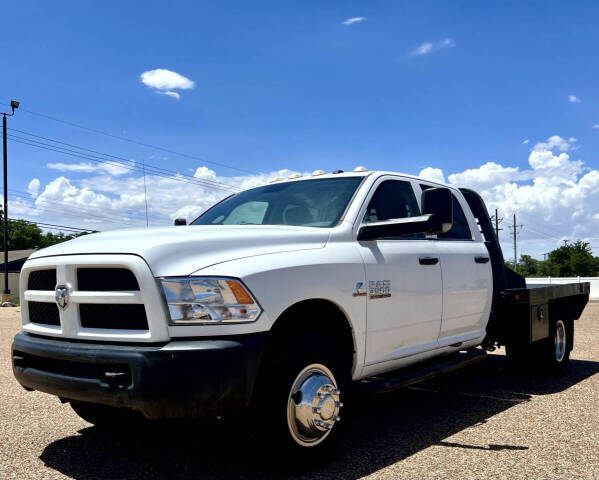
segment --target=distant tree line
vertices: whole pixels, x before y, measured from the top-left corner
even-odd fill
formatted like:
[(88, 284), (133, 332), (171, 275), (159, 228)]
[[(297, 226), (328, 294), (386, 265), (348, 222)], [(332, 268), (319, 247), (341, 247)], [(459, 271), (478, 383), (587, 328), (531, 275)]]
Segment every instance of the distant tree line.
[[(552, 251), (547, 255), (547, 259), (542, 261), (533, 258), (529, 255), (521, 255), (517, 267), (517, 272), (526, 277), (568, 277), (575, 276), (590, 277), (599, 276), (599, 257), (593, 256), (591, 247), (588, 242), (584, 242), (579, 240), (579, 241), (562, 246)], [(513, 269), (513, 262), (506, 262), (507, 266)]]
[[(46, 247), (75, 238), (85, 233), (70, 234), (66, 235), (62, 232), (57, 234), (49, 232), (43, 233), (41, 229), (36, 225), (21, 219), (8, 219), (8, 250), (14, 250), (37, 249)], [(3, 226), (3, 212), (0, 206), (0, 249), (1, 251), (4, 239), (2, 224)]]

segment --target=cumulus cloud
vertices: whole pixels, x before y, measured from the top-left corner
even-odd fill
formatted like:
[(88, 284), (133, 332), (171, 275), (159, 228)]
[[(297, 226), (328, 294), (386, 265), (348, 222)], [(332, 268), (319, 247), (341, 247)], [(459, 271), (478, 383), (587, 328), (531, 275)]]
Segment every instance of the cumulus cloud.
[(357, 23), (362, 22), (366, 20), (366, 17), (352, 17), (347, 19), (342, 22), (343, 25), (351, 25)]
[(39, 191), (41, 184), (39, 179), (35, 178), (29, 182), (27, 192), (33, 197), (37, 197), (39, 193)]
[(568, 97), (568, 101), (572, 103), (581, 103), (581, 99), (574, 95), (569, 95)]
[(442, 170), (437, 168), (429, 167), (425, 167), (427, 168), (422, 169), (418, 175), (418, 176), (428, 180), (436, 182), (445, 184), (446, 183), (444, 175)]
[(567, 140), (557, 135), (555, 135), (548, 138), (546, 142), (540, 142), (534, 145), (534, 150), (539, 151), (544, 151), (556, 149), (560, 151), (565, 152), (571, 149), (573, 145), (578, 139), (571, 137)]
[(142, 83), (154, 90), (158, 93), (169, 96), (178, 100), (180, 99), (180, 94), (174, 90), (187, 90), (195, 88), (195, 82), (176, 72), (169, 70), (160, 68), (143, 72), (140, 76)]
[[(434, 165), (422, 169), (420, 176), (436, 182), (472, 188), (481, 193), (491, 213), (497, 208), (501, 216), (507, 219), (515, 212), (518, 216), (518, 223), (524, 224), (519, 243), (522, 252), (538, 256), (557, 246), (561, 238), (578, 239), (594, 239), (594, 245), (599, 239), (599, 169), (590, 168), (581, 158), (573, 157), (579, 152), (576, 138), (554, 135), (542, 141), (536, 142), (529, 152), (526, 166), (494, 162), (483, 162), (480, 166), (446, 173)], [(145, 202), (143, 177), (139, 173), (131, 172), (127, 175), (112, 175), (105, 170), (97, 169), (88, 171), (74, 170), (80, 174), (75, 178), (68, 178), (66, 172), (44, 185), (35, 178), (29, 182), (30, 199), (15, 199), (11, 206), (13, 213), (29, 219), (100, 230), (139, 226), (145, 226)], [(282, 170), (252, 175), (224, 177), (205, 166), (199, 165), (193, 171), (193, 176), (201, 185), (174, 178), (165, 178), (148, 175), (146, 181), (150, 225), (170, 225), (175, 217), (192, 220), (207, 208), (235, 191), (252, 187), (258, 182), (266, 183), (271, 177), (288, 177), (296, 171)], [(510, 239), (504, 230), (502, 238), (505, 253), (511, 251)]]
[[(44, 186), (35, 178), (30, 183), (31, 200), (17, 198), (12, 204), (12, 211), (29, 219), (98, 230), (145, 226), (145, 191), (147, 190), (149, 225), (171, 225), (174, 218), (186, 218), (189, 222), (210, 206), (237, 191), (253, 187), (258, 183), (266, 183), (272, 177), (286, 177), (298, 172), (285, 169), (261, 174), (227, 177), (218, 176), (214, 171), (205, 166), (198, 166), (193, 173), (195, 181), (186, 177), (160, 177), (147, 175), (144, 188), (144, 177), (133, 171), (127, 176), (112, 175), (104, 169), (85, 164), (64, 164), (70, 166), (73, 172), (88, 174), (82, 178), (67, 178), (66, 174), (55, 178)], [(58, 168), (65, 174), (64, 165), (53, 164), (52, 168)]]
[(455, 46), (455, 41), (451, 38), (447, 38), (442, 40), (435, 43), (427, 42), (421, 44), (416, 48), (410, 52), (409, 56), (421, 56), (429, 54), (444, 48), (451, 48)]
[[(479, 167), (448, 175), (449, 184), (476, 189), (483, 196), (490, 211), (499, 210), (500, 216), (509, 217), (515, 212), (518, 216), (518, 222), (524, 224), (521, 239), (522, 252), (539, 256), (542, 253), (556, 247), (562, 238), (599, 239), (599, 170), (588, 168), (582, 160), (572, 159), (571, 155), (575, 148), (576, 139), (571, 137), (567, 139), (555, 135), (542, 142), (538, 142), (529, 154), (528, 161), (529, 168), (524, 169), (487, 162)], [(511, 247), (508, 242), (504, 247), (509, 252)], [(507, 242), (508, 237), (502, 239)]]

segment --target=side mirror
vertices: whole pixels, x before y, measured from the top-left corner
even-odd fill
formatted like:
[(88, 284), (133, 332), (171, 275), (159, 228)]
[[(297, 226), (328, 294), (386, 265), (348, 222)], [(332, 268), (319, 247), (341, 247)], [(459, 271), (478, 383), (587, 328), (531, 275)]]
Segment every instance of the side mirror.
[(440, 187), (427, 189), (422, 194), (422, 215), (417, 217), (411, 217), (381, 221), (368, 224), (361, 227), (358, 233), (358, 241), (366, 241), (412, 234), (423, 233), (431, 235), (445, 233), (451, 229), (453, 221), (453, 200), (451, 191), (449, 189)]
[(431, 234), (440, 234), (448, 232), (452, 228), (453, 222), (453, 197), (451, 191), (446, 188), (438, 187), (440, 188), (430, 188), (423, 191), (421, 196), (422, 212), (423, 215), (432, 215), (428, 225), (429, 229), (426, 233)]
[(183, 218), (178, 218), (174, 220), (174, 225), (176, 226), (180, 226), (187, 225), (187, 220)]

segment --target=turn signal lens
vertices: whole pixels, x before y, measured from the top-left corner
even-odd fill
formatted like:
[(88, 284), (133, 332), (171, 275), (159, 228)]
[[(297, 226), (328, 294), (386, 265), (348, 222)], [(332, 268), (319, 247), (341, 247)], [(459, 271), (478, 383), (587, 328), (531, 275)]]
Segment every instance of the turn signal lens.
[(249, 304), (254, 304), (253, 300), (249, 294), (245, 289), (239, 282), (231, 280), (227, 280), (226, 283), (227, 283), (236, 299), (237, 303), (242, 305)]

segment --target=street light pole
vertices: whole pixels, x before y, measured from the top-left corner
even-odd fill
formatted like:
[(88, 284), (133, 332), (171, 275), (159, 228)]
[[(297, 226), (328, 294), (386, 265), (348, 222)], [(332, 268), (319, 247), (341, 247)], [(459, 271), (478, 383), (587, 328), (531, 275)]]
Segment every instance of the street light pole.
[[(3, 295), (10, 295), (10, 291), (8, 281), (8, 234), (7, 191), (7, 124), (6, 113), (3, 116), (3, 171), (4, 199), (3, 238), (4, 260), (4, 286)], [(10, 299), (2, 298), (2, 301), (10, 301)]]
[(7, 116), (13, 116), (16, 110), (19, 106), (19, 102), (12, 100), (10, 104), (12, 111), (11, 113), (2, 112), (3, 118), (3, 189), (4, 212), (3, 219), (3, 238), (4, 260), (4, 290), (3, 288), (1, 303), (7, 302), (11, 302), (8, 275), (8, 218), (7, 205), (8, 201), (7, 186)]

